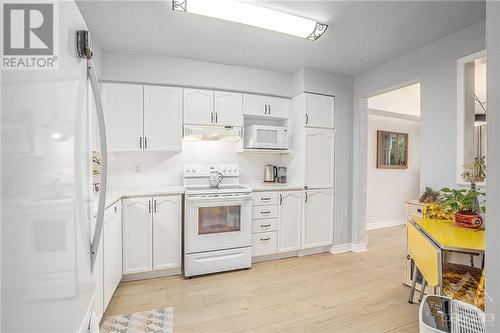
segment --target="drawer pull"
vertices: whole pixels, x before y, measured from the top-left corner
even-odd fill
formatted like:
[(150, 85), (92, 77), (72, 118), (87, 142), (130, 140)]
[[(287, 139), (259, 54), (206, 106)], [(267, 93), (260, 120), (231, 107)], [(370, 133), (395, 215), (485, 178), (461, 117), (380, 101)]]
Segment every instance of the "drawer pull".
[(407, 255), (407, 260), (410, 260), (410, 255)]
[(261, 211), (261, 214), (269, 214), (272, 212), (270, 211)]
[(263, 197), (262, 196), (261, 201), (267, 201), (272, 199), (269, 197)]
[(271, 224), (264, 224), (266, 225), (261, 225), (262, 228), (267, 228), (271, 226)]
[(270, 237), (266, 237), (268, 238), (260, 238), (261, 241), (269, 241), (270, 239)]
[(416, 211), (419, 213), (422, 213), (422, 209), (420, 208), (419, 207)]

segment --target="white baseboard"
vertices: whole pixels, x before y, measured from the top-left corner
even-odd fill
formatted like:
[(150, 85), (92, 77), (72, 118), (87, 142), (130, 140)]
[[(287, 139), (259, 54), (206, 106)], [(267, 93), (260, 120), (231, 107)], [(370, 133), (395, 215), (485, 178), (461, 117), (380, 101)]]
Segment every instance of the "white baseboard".
[(398, 225), (402, 225), (406, 223), (406, 220), (404, 219), (400, 219), (402, 220), (391, 220), (378, 222), (372, 223), (367, 223), (366, 226), (366, 230), (370, 230), (383, 228), (396, 226)]
[(330, 253), (335, 254), (350, 252), (358, 253), (363, 252), (367, 250), (367, 243), (360, 243), (356, 244), (352, 243), (346, 243), (348, 244), (334, 245), (331, 248)]
[(359, 253), (367, 251), (367, 243), (358, 243), (356, 244), (352, 244), (352, 252), (357, 253)]

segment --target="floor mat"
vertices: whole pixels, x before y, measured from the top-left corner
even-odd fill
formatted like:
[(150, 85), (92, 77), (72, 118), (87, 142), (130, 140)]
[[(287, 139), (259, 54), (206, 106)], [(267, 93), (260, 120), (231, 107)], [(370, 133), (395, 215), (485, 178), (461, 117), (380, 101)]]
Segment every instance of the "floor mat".
[(173, 307), (167, 307), (165, 308), (159, 308), (148, 311), (117, 315), (104, 318), (99, 329), (101, 333), (173, 333)]

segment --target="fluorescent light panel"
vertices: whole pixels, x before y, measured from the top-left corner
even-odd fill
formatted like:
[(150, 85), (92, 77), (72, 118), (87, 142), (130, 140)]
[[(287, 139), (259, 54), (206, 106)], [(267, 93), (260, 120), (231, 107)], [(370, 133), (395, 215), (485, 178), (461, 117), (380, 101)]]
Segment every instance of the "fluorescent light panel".
[(259, 6), (249, 3), (232, 0), (173, 0), (172, 6), (173, 10), (186, 12), (239, 23), (279, 32), (312, 40), (318, 39), (326, 30), (328, 26), (309, 19), (267, 8)]

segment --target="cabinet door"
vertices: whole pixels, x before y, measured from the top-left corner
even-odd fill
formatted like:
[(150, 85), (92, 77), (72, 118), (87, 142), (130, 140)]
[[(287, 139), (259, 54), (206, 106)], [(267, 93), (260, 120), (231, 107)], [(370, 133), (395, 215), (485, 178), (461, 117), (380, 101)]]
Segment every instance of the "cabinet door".
[(192, 89), (184, 89), (184, 124), (195, 124), (200, 125), (213, 124), (215, 120), (214, 110), (213, 95), (213, 91), (206, 90)]
[(268, 114), (270, 117), (283, 118), (289, 118), (290, 100), (285, 98), (271, 97), (267, 97), (268, 110)]
[(153, 219), (153, 269), (156, 270), (176, 268), (181, 268), (181, 201), (179, 195), (171, 195), (169, 196), (158, 196), (153, 198), (153, 208), (154, 212)]
[(243, 114), (247, 115), (260, 116), (266, 116), (266, 110), (265, 106), (267, 102), (266, 96), (250, 94), (243, 94)]
[(103, 234), (104, 258), (103, 262), (104, 272), (104, 309), (106, 309), (122, 277), (122, 232), (121, 209), (121, 205), (119, 202), (105, 210), (105, 214)]
[(278, 252), (283, 252), (299, 250), (300, 246), (300, 232), (301, 218), (302, 196), (302, 191), (288, 191), (279, 193), (278, 231)]
[(305, 185), (309, 188), (317, 188), (334, 187), (334, 130), (330, 129), (307, 128), (305, 136), (306, 144), (305, 173)]
[[(101, 236), (95, 263), (94, 268), (92, 274), (95, 284), (95, 289), (94, 293), (93, 306), (95, 312), (98, 320), (100, 320), (105, 312), (104, 301), (104, 285), (103, 276), (104, 278), (103, 269), (103, 238)], [(95, 229), (95, 218), (93, 221), (92, 234)]]
[(155, 86), (144, 86), (144, 146), (145, 150), (154, 151), (177, 151), (181, 150), (182, 131), (182, 100), (183, 102), (182, 88)]
[(333, 190), (329, 189), (324, 189), (322, 190), (309, 190), (304, 192), (304, 218), (302, 232), (302, 247), (303, 249), (334, 244), (333, 243), (333, 222), (334, 210), (333, 206), (334, 202), (333, 197)]
[(214, 93), (215, 101), (215, 123), (219, 125), (230, 126), (243, 126), (243, 112), (242, 114), (243, 106), (242, 102), (243, 96), (241, 93), (217, 91)]
[(143, 272), (148, 272), (152, 270), (152, 201), (150, 197), (142, 197), (138, 198), (123, 199), (123, 274), (127, 274)]
[(306, 94), (306, 126), (311, 127), (334, 128), (334, 122), (335, 98), (330, 96), (317, 95), (313, 94)]
[(106, 83), (101, 85), (102, 96), (106, 127), (107, 142), (109, 151), (127, 151), (142, 150), (143, 144), (143, 85), (119, 84), (108, 84)]

